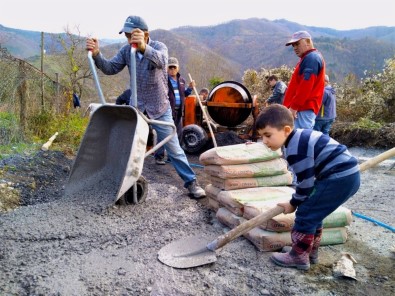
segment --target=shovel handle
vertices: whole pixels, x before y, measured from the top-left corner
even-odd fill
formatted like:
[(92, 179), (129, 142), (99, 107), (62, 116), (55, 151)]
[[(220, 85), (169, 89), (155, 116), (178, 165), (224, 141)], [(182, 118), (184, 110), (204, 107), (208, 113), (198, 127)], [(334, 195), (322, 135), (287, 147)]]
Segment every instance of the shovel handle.
[(217, 249), (222, 247), (231, 241), (242, 235), (250, 230), (272, 218), (284, 212), (284, 207), (276, 206), (245, 222), (244, 222), (235, 228), (224, 234), (220, 236), (216, 239), (207, 245), (207, 249), (213, 251)]
[(362, 172), (373, 167), (379, 163), (389, 158), (394, 157), (395, 157), (395, 147), (393, 148), (388, 150), (372, 158), (367, 161), (363, 162), (359, 167), (360, 167), (360, 171)]
[[(210, 119), (207, 114), (206, 111), (205, 107), (204, 109), (202, 104), (203, 103), (201, 103), (199, 94), (196, 89), (196, 87), (193, 87), (193, 89), (195, 93), (197, 100), (202, 111), (204, 119), (208, 122), (207, 123), (209, 130), (213, 143), (213, 144), (215, 148), (217, 147), (217, 143), (211, 126)], [(188, 75), (191, 82), (193, 81), (192, 77), (189, 72)]]

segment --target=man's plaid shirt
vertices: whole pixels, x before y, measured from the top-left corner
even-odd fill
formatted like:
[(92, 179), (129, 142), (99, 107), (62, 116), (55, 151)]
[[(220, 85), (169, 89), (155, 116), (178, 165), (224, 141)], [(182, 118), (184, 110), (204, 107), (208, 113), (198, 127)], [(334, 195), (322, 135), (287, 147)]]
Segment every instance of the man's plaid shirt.
[[(150, 39), (145, 50), (144, 55), (136, 54), (136, 76), (138, 109), (142, 111), (146, 111), (148, 115), (151, 119), (156, 119), (162, 115), (169, 107), (168, 93), (167, 74), (168, 50), (165, 44)], [(130, 69), (130, 62), (131, 52), (129, 43), (121, 48), (117, 54), (112, 59), (105, 59), (101, 53), (94, 57), (96, 65), (104, 74), (111, 75), (119, 73), (126, 66)]]

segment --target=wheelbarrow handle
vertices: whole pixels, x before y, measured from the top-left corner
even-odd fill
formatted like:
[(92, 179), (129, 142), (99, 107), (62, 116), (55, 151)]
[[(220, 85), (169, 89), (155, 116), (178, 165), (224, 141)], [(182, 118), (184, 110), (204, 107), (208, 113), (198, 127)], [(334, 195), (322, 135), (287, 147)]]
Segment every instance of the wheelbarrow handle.
[(100, 101), (100, 103), (105, 104), (107, 104), (106, 103), (100, 84), (99, 79), (96, 68), (94, 60), (93, 61), (92, 51), (89, 50), (88, 53), (88, 59), (90, 66), (94, 79), (95, 83), (98, 93)]
[(132, 44), (130, 52), (131, 52), (130, 59), (130, 83), (131, 93), (130, 102), (130, 106), (137, 108), (137, 92), (136, 63), (136, 45)]
[(145, 157), (146, 157), (152, 154), (156, 151), (171, 139), (176, 133), (176, 127), (174, 124), (174, 123), (156, 120), (150, 119), (146, 116), (139, 110), (137, 108), (137, 110), (139, 114), (148, 124), (153, 125), (153, 124), (157, 125), (161, 125), (170, 126), (172, 129), (172, 133), (166, 137), (152, 148), (145, 153)]

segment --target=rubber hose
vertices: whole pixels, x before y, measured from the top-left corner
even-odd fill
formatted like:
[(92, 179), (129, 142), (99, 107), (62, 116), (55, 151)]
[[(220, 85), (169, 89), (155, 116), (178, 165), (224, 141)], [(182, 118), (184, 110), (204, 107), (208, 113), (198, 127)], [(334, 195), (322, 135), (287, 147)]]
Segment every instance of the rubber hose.
[(362, 214), (354, 212), (352, 212), (353, 215), (357, 217), (361, 218), (374, 223), (387, 229), (392, 230), (390, 231), (395, 232), (395, 228), (390, 226), (386, 224), (376, 220), (370, 217), (368, 217)]

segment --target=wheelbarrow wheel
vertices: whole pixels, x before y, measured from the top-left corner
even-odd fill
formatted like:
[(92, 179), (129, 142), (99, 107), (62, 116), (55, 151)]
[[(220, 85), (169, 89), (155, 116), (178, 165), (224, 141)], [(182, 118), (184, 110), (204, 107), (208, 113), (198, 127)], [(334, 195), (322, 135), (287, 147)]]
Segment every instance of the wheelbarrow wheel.
[[(146, 179), (142, 176), (140, 176), (135, 185), (132, 186), (119, 200), (119, 204), (123, 205), (138, 204), (140, 204), (144, 202), (147, 196), (148, 192), (148, 183)], [(133, 200), (133, 186), (137, 186), (137, 203)]]

